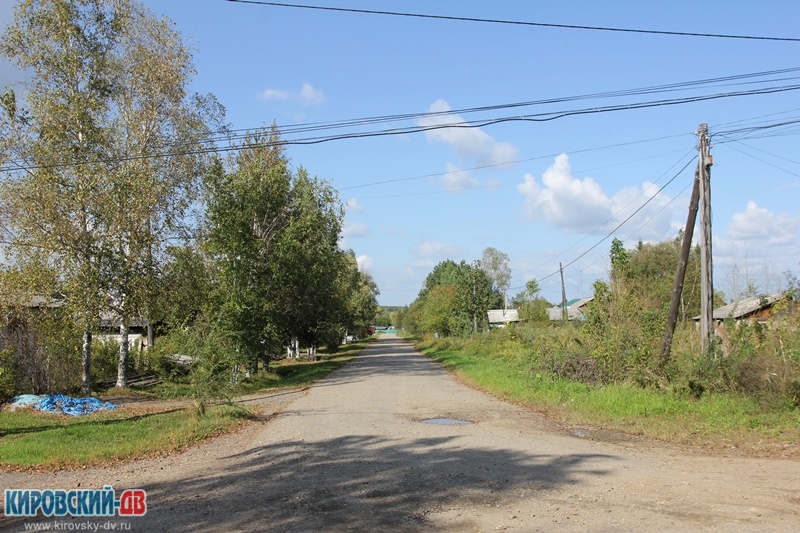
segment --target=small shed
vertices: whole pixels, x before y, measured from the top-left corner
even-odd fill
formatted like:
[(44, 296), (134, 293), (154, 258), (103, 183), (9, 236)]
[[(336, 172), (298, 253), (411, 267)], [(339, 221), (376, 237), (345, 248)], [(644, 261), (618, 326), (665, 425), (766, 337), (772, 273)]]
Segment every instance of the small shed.
[[(713, 311), (713, 320), (718, 323), (727, 319), (764, 321), (770, 318), (774, 304), (783, 298), (783, 294), (779, 294), (756, 296), (748, 297), (718, 308)], [(699, 323), (700, 317), (699, 315), (693, 319)]]
[(489, 310), (487, 313), (490, 328), (501, 328), (512, 322), (520, 322), (518, 309), (499, 309), (497, 310)]

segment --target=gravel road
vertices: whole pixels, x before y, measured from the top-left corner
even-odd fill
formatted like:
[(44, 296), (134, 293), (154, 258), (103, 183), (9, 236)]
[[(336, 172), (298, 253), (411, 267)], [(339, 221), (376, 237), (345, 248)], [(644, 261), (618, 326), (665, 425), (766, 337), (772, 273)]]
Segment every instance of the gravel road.
[[(178, 455), (134, 462), (120, 467), (45, 474), (2, 474), (2, 488), (99, 488), (110, 483), (118, 492), (127, 488), (147, 489), (148, 512), (144, 517), (114, 520), (115, 529), (138, 531), (258, 532), (431, 531), (464, 532), (513, 531), (800, 531), (800, 462), (795, 460), (723, 458), (693, 454), (635, 439), (594, 440), (590, 434), (562, 429), (535, 413), (500, 401), (458, 383), (438, 365), (416, 353), (409, 344), (392, 335), (383, 335), (356, 359), (307, 390), (256, 398), (276, 413), (239, 431)], [(0, 524), (1, 531), (26, 531), (22, 520), (3, 518)], [(467, 424), (428, 424), (427, 419), (462, 420)], [(49, 520), (28, 519), (28, 526)], [(74, 527), (86, 519), (73, 519)]]

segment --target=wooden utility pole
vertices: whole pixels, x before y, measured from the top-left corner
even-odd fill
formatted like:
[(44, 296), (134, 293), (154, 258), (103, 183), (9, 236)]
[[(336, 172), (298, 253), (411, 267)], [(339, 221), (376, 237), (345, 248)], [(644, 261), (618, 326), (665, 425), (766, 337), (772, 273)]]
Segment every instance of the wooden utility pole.
[(675, 328), (685, 278), (685, 274), (690, 254), (693, 233), (697, 216), (700, 191), (700, 167), (702, 161), (701, 159), (695, 172), (694, 183), (689, 208), (689, 212), (685, 226), (679, 260), (673, 290), (667, 326), (661, 352), (661, 365), (663, 366), (670, 360), (671, 345)]
[(562, 318), (564, 321), (568, 321), (567, 301), (566, 296), (564, 279), (563, 272), (563, 267), (561, 263), (559, 263), (560, 272), (562, 289)]
[(710, 170), (713, 160), (709, 153), (707, 124), (700, 124), (697, 131), (699, 156), (685, 229), (682, 243), (679, 263), (677, 268), (666, 330), (661, 352), (661, 365), (666, 364), (670, 357), (671, 345), (688, 262), (700, 198), (702, 195), (701, 238), (701, 323), (702, 339), (701, 348), (703, 353), (707, 354), (711, 347), (713, 336), (713, 286), (711, 241)]
[(705, 123), (699, 125), (698, 131), (699, 167), (701, 226), (701, 348), (703, 354), (707, 354), (711, 351), (713, 340), (713, 279), (711, 202), (710, 179), (710, 168), (713, 162), (709, 153), (708, 136), (708, 127)]

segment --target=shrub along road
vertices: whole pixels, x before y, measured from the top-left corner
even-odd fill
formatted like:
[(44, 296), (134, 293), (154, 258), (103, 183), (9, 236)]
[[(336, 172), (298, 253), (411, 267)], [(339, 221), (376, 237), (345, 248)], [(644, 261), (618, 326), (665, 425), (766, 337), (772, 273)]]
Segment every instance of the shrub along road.
[[(495, 531), (642, 531), (794, 531), (800, 521), (800, 462), (793, 460), (708, 457), (636, 439), (597, 441), (559, 427), (535, 413), (497, 400), (458, 383), (445, 371), (393, 335), (384, 335), (352, 362), (305, 391), (289, 395), (274, 404), (275, 416), (248, 425), (244, 430), (174, 456), (138, 461), (113, 468), (46, 474), (2, 474), (3, 488), (99, 488), (111, 484), (118, 492), (127, 488), (146, 489), (148, 509), (144, 517), (116, 520), (130, 525), (131, 531)], [(22, 520), (3, 518), (0, 530), (23, 531)], [(471, 422), (467, 424), (432, 424), (423, 420), (439, 418)], [(27, 522), (49, 521), (40, 516)]]

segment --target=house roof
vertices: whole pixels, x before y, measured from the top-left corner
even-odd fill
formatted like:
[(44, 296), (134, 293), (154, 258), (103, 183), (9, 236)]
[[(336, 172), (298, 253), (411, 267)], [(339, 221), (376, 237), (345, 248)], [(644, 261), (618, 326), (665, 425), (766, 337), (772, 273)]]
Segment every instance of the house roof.
[[(578, 309), (581, 308), (594, 299), (594, 295), (589, 297), (572, 299), (567, 302), (567, 308), (574, 308)], [(554, 307), (557, 308), (562, 308), (562, 304), (559, 304)]]
[[(555, 321), (559, 320), (563, 320), (563, 308), (559, 307), (554, 307), (552, 308), (548, 308), (547, 311), (549, 319)], [(580, 319), (582, 313), (581, 313), (580, 309), (573, 307), (567, 307), (567, 316), (568, 320)]]
[[(104, 311), (100, 313), (100, 326), (108, 328), (113, 327), (119, 327), (122, 322), (122, 318), (116, 313), (109, 311)], [(140, 317), (132, 317), (128, 319), (128, 327), (137, 327), (141, 328), (146, 327), (149, 323), (148, 319)]]
[(500, 323), (515, 322), (519, 321), (519, 314), (517, 309), (500, 309), (496, 310), (491, 310), (487, 311), (489, 323), (494, 324)]
[[(570, 300), (567, 305), (567, 316), (568, 320), (580, 319), (582, 315), (582, 308), (588, 303), (594, 299), (593, 295), (590, 297)], [(559, 305), (555, 307), (549, 308), (547, 310), (550, 320), (563, 320), (563, 307)]]
[(40, 295), (35, 295), (23, 302), (22, 306), (29, 308), (57, 308), (61, 307), (65, 304), (64, 300)]
[[(768, 307), (783, 297), (781, 293), (767, 296), (754, 296), (742, 299), (727, 305), (718, 308), (713, 311), (713, 320), (723, 320), (731, 318), (735, 319), (744, 317), (760, 310)], [(700, 320), (699, 314), (693, 320)]]

